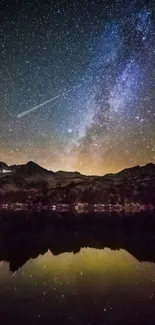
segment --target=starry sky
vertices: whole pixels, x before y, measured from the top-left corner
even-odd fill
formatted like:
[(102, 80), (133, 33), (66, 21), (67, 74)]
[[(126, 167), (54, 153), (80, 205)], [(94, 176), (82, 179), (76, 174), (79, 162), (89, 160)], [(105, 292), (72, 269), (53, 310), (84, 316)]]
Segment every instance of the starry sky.
[(15, 0), (11, 3), (6, 0), (2, 0), (2, 9), (0, 15), (1, 26), (0, 31), (0, 124), (0, 160), (9, 164), (22, 163), (32, 160), (48, 169), (55, 170), (77, 170), (85, 174), (95, 174), (102, 175), (106, 173), (116, 172), (124, 168), (136, 165), (143, 165), (149, 162), (155, 162), (155, 32), (155, 6), (154, 1), (136, 0), (101, 0), (46, 1), (39, 0), (25, 1)]

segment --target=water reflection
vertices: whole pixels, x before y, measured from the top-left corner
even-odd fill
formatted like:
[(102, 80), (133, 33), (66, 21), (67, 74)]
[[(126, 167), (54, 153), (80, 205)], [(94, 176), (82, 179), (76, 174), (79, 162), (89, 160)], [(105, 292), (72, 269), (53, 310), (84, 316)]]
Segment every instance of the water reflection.
[(155, 304), (155, 265), (147, 262), (140, 263), (130, 254), (124, 250), (113, 251), (108, 248), (99, 250), (91, 248), (84, 248), (77, 254), (69, 253), (65, 253), (55, 256), (49, 251), (44, 255), (37, 258), (29, 260), (19, 271), (13, 274), (9, 272), (7, 263), (2, 263), (0, 267), (0, 293), (1, 297), (0, 314), (4, 324), (49, 324), (50, 321), (56, 324), (120, 324), (129, 323), (134, 320), (134, 323), (141, 321), (140, 324), (149, 324), (148, 317), (155, 321), (155, 312), (154, 308)]
[(85, 228), (75, 229), (77, 230), (69, 229), (48, 227), (41, 229), (22, 230), (18, 232), (13, 231), (3, 234), (1, 232), (0, 243), (0, 261), (5, 261), (9, 262), (10, 271), (15, 272), (29, 260), (32, 258), (37, 258), (40, 254), (44, 254), (49, 250), (54, 255), (58, 255), (67, 252), (72, 252), (76, 254), (82, 251), (80, 250), (85, 247), (101, 249), (108, 247), (113, 250), (118, 250), (123, 249), (127, 251), (139, 261), (146, 261), (155, 262), (155, 238), (153, 234), (146, 232), (140, 232), (126, 231), (111, 229), (108, 233), (106, 229), (98, 227), (89, 229)]
[(84, 230), (68, 231), (50, 227), (37, 231), (33, 230), (16, 233), (1, 234), (0, 245), (0, 310), (1, 324), (81, 324), (155, 324), (155, 269), (154, 236), (143, 233), (125, 232), (121, 230), (116, 232), (107, 233), (104, 229), (97, 228)]

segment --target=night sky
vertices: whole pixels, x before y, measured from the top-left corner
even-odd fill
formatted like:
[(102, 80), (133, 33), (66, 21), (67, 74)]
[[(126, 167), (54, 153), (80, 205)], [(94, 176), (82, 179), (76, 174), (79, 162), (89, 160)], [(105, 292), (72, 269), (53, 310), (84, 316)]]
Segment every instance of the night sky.
[[(15, 0), (10, 3), (6, 0), (2, 0), (2, 7), (0, 15), (0, 68), (0, 160), (10, 164), (25, 163), (32, 160), (48, 169), (54, 170), (76, 170), (86, 174), (102, 174), (119, 171), (124, 168), (136, 165), (143, 165), (149, 162), (155, 162), (155, 6), (154, 1), (131, 1), (127, 0), (109, 1), (90, 0), (64, 1), (26, 1)], [(45, 103), (42, 107), (35, 107)], [(25, 115), (20, 114), (27, 111)]]

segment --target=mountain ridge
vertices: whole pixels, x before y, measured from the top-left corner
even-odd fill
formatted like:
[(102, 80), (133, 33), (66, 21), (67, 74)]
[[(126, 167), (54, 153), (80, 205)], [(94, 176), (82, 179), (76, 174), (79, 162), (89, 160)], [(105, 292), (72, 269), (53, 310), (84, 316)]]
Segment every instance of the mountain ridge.
[(30, 166), (28, 167), (34, 168), (34, 166), (41, 170), (41, 169), (47, 172), (51, 172), (55, 174), (60, 174), (66, 173), (71, 174), (75, 173), (75, 174), (84, 176), (93, 177), (100, 177), (117, 175), (121, 173), (128, 172), (126, 171), (140, 169), (145, 167), (154, 168), (155, 168), (155, 164), (151, 162), (148, 163), (144, 165), (138, 165), (130, 167), (125, 168), (115, 173), (109, 173), (102, 175), (96, 175), (98, 174), (91, 175), (87, 174), (87, 175), (82, 174), (78, 171), (71, 171), (61, 170), (53, 171), (45, 168), (41, 166), (33, 161), (31, 161), (31, 160), (24, 164), (19, 164), (9, 165), (4, 162), (5, 161), (0, 161), (0, 173), (2, 169), (7, 167), (9, 169), (17, 169), (23, 167)]
[(93, 204), (100, 203), (110, 203), (114, 204), (117, 203), (124, 204), (124, 202), (137, 202), (143, 204), (155, 204), (155, 164), (149, 163), (143, 166), (136, 166), (129, 168), (127, 168), (115, 174), (107, 174), (103, 176), (95, 176), (83, 175), (78, 172), (57, 171), (57, 172), (49, 171), (35, 163), (31, 161), (26, 164), (9, 166), (4, 163), (0, 162), (0, 196), (2, 197), (1, 201), (15, 200), (15, 201), (19, 200), (24, 201), (29, 197), (33, 199), (37, 197), (41, 199), (46, 195), (52, 203), (57, 203), (59, 202), (64, 203), (85, 202)]

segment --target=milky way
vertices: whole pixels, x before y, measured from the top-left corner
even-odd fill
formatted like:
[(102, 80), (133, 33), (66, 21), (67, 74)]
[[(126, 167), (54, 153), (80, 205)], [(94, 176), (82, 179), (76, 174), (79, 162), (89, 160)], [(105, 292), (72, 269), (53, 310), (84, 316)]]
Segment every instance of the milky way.
[(1, 16), (2, 27), (1, 32), (1, 52), (0, 135), (0, 159), (10, 164), (17, 163), (24, 163), (30, 160), (34, 160), (46, 168), (54, 170), (78, 170), (83, 173), (90, 174), (104, 174), (108, 172), (115, 172), (121, 169), (138, 164), (142, 165), (150, 161), (155, 162), (155, 44), (155, 10), (153, 1), (88, 1), (58, 2), (52, 1), (47, 5), (41, 0), (28, 2), (24, 1), (21, 5), (17, 0), (14, 6), (4, 1)]

